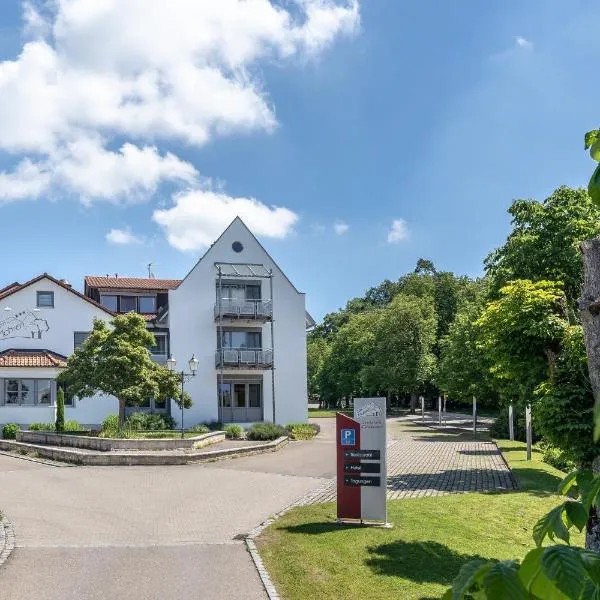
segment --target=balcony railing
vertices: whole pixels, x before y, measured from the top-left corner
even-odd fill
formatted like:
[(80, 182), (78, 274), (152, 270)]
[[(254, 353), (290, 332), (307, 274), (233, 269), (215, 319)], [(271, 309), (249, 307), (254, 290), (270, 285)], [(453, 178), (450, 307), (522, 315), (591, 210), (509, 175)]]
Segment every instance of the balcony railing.
[(224, 348), (215, 352), (215, 367), (238, 368), (270, 369), (273, 364), (273, 352), (269, 349), (234, 349)]
[(220, 303), (216, 303), (214, 308), (215, 318), (244, 319), (267, 321), (272, 318), (272, 304), (270, 300), (252, 300), (230, 299), (222, 299)]

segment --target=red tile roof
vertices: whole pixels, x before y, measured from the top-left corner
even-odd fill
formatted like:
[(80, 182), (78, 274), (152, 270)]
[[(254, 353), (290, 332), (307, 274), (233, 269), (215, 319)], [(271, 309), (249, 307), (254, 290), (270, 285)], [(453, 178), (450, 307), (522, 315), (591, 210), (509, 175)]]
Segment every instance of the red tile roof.
[(10, 349), (0, 352), (0, 367), (19, 367), (42, 368), (59, 368), (66, 367), (67, 363), (67, 358), (61, 355), (48, 350), (25, 350)]
[(55, 284), (74, 294), (80, 298), (86, 301), (114, 317), (114, 313), (99, 303), (74, 289), (67, 283), (63, 280), (59, 280), (55, 278), (47, 273), (43, 273), (22, 284), (15, 283), (5, 287), (0, 292), (0, 300), (5, 298), (16, 292), (21, 290), (45, 278), (51, 281)]
[(153, 291), (158, 290), (169, 290), (177, 288), (182, 281), (178, 279), (137, 278), (124, 276), (85, 276), (85, 282), (86, 286), (91, 288), (112, 289), (134, 289), (149, 290)]

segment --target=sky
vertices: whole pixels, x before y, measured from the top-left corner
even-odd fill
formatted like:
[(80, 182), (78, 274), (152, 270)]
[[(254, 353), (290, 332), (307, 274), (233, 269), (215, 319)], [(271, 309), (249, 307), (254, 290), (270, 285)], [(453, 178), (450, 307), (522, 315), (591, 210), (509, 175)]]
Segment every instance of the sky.
[(600, 4), (591, 0), (527, 0), (442, 2), (431, 0), (76, 0), (3, 0), (0, 4), (0, 218), (2, 223), (0, 284), (26, 280), (45, 271), (81, 289), (84, 274), (146, 275), (150, 261), (156, 277), (182, 278), (235, 215), (242, 218), (298, 288), (307, 293), (307, 308), (317, 320), (386, 278), (393, 280), (413, 269), (419, 257), (431, 259), (438, 269), (476, 276), (482, 274), (482, 259), (504, 240), (511, 226), (506, 210), (514, 198), (546, 198), (558, 185), (585, 186), (594, 165), (583, 148), (583, 134), (599, 125)]

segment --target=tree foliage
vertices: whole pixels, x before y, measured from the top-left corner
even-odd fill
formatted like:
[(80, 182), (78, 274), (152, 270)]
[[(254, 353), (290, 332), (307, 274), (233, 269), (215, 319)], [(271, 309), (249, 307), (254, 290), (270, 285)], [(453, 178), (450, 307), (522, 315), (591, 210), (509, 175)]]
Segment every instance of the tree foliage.
[[(178, 404), (182, 401), (178, 374), (171, 372), (167, 368), (152, 361), (149, 350), (155, 343), (154, 335), (147, 330), (144, 318), (135, 313), (116, 316), (109, 325), (100, 320), (95, 320), (92, 331), (81, 348), (77, 350), (69, 357), (67, 366), (59, 377), (59, 381), (66, 386), (70, 393), (81, 398), (91, 397), (98, 393), (115, 396), (119, 403), (119, 417), (121, 426), (124, 422), (126, 404), (139, 405), (151, 397), (175, 399)], [(183, 398), (184, 404), (191, 405), (190, 398)]]
[(512, 218), (512, 230), (503, 246), (493, 251), (485, 260), (486, 270), (496, 292), (511, 280), (524, 279), (534, 281), (546, 280), (563, 282), (565, 294), (574, 315), (583, 279), (582, 263), (578, 245), (584, 240), (600, 234), (600, 209), (583, 189), (573, 189), (562, 185), (541, 203), (535, 200), (515, 200), (508, 211)]
[(535, 389), (548, 378), (555, 362), (563, 336), (568, 325), (565, 316), (565, 303), (562, 287), (559, 283), (547, 281), (534, 282), (527, 280), (517, 280), (508, 284), (500, 290), (500, 298), (489, 303), (477, 323), (481, 331), (482, 346), (491, 364), (490, 371), (508, 396), (515, 396), (529, 403)]

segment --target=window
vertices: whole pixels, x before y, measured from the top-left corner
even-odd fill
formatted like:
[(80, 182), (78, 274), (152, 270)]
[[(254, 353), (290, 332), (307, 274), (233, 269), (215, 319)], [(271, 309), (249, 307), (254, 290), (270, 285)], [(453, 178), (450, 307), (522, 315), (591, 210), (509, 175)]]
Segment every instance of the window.
[(74, 350), (81, 348), (84, 343), (91, 333), (92, 332), (74, 332)]
[(156, 296), (140, 296), (139, 299), (139, 312), (146, 314), (152, 314), (156, 312)]
[(38, 380), (28, 379), (4, 379), (4, 404), (11, 405), (23, 405), (27, 406), (42, 405), (50, 405), (52, 402), (52, 380), (42, 379)]
[(261, 349), (262, 345), (261, 332), (257, 331), (247, 331), (231, 330), (231, 331), (222, 331), (222, 347), (229, 349)]
[(134, 296), (120, 296), (120, 308), (119, 312), (124, 313), (137, 311), (137, 298)]
[(37, 404), (44, 404), (51, 405), (51, 384), (50, 380), (39, 380), (37, 383)]
[(246, 385), (242, 383), (240, 384), (236, 383), (234, 386), (234, 400), (235, 398), (234, 406), (238, 408), (244, 408), (246, 405)]
[(261, 299), (261, 285), (246, 285), (245, 288), (245, 299), (248, 300), (257, 300), (257, 301)]
[(258, 383), (249, 383), (249, 407), (254, 408), (261, 408), (261, 385)]
[(162, 410), (166, 409), (167, 403), (166, 397), (162, 399), (155, 399), (154, 402), (154, 408), (157, 410)]
[(234, 241), (232, 244), (232, 248), (234, 252), (239, 253), (240, 253), (243, 251), (243, 247), (244, 248), (242, 243), (238, 241)]
[(117, 312), (118, 309), (117, 304), (117, 295), (100, 295), (100, 302), (104, 307), (113, 312)]
[(54, 308), (54, 291), (37, 291), (37, 308)]
[(167, 336), (163, 334), (155, 334), (155, 338), (156, 344), (150, 348), (150, 352), (154, 355), (165, 355), (168, 353), (167, 346)]
[(232, 391), (232, 387), (231, 383), (221, 383), (220, 386), (221, 406), (226, 407), (231, 407)]

